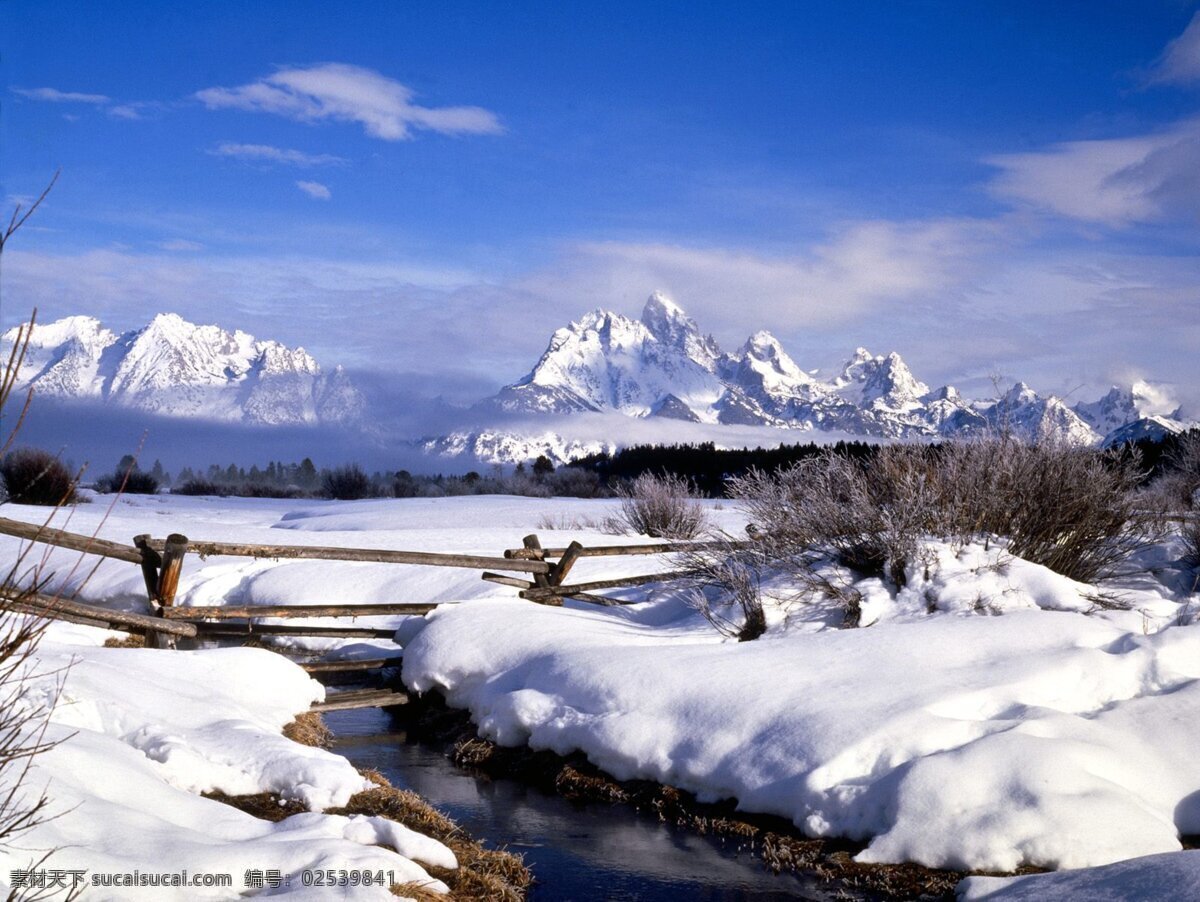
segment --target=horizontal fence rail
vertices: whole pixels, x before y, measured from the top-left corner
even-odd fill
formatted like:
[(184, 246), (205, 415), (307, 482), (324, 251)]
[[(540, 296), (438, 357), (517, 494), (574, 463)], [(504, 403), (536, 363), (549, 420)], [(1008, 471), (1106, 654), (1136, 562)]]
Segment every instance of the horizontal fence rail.
[[(271, 559), (309, 559), (339, 561), (421, 565), (476, 569), (494, 568), (511, 571), (544, 574), (549, 572), (550, 566), (541, 561), (531, 560), (515, 560), (506, 558), (452, 553), (404, 551), (400, 550), (350, 548), (331, 546), (297, 546), (231, 543), (214, 541), (189, 541), (188, 550), (202, 557), (215, 556), (234, 556)], [(151, 540), (149, 546), (160, 551), (164, 543), (160, 540)]]
[(138, 629), (142, 630), (149, 629), (181, 637), (193, 638), (197, 635), (197, 627), (190, 622), (164, 623), (161, 618), (132, 612), (119, 611), (71, 600), (57, 598), (37, 593), (24, 593), (14, 591), (2, 593), (11, 608), (27, 613), (43, 614), (66, 620), (88, 621), (88, 625), (100, 625)]
[(341, 617), (353, 618), (367, 616), (423, 615), (435, 609), (438, 605), (430, 603), (408, 603), (354, 604), (348, 603), (335, 605), (238, 605), (216, 606), (177, 606), (164, 609), (163, 614), (167, 619), (176, 620), (218, 619), (223, 620), (262, 617), (285, 618)]
[(142, 563), (142, 554), (134, 547), (90, 536), (4, 518), (0, 518), (0, 534), (5, 534), (35, 542), (133, 563)]
[[(747, 542), (677, 542), (671, 543), (596, 546), (580, 548), (578, 556), (587, 557), (649, 555), (694, 552), (727, 548), (747, 547)], [(550, 558), (561, 558), (569, 548), (548, 548), (544, 549), (514, 548), (504, 550), (504, 558), (511, 560), (534, 559), (538, 554)]]
[(354, 625), (318, 626), (255, 623), (261, 619), (337, 618), (353, 620), (360, 617), (425, 615), (436, 609), (439, 603), (406, 603), (176, 606), (175, 598), (185, 555), (228, 556), (276, 560), (320, 560), (479, 569), (483, 580), (515, 588), (521, 598), (544, 605), (561, 606), (566, 598), (603, 606), (623, 605), (631, 602), (595, 594), (599, 590), (633, 587), (687, 578), (691, 571), (677, 570), (565, 584), (566, 579), (576, 563), (583, 558), (693, 553), (746, 546), (748, 542), (666, 542), (585, 547), (576, 541), (562, 548), (542, 548), (536, 534), (524, 537), (524, 547), (505, 550), (503, 556), (327, 546), (257, 544), (214, 541), (192, 541), (178, 533), (159, 540), (144, 534), (134, 537), (132, 545), (0, 517), (0, 534), (141, 565), (151, 614), (138, 614), (38, 596), (24, 602), (27, 608), (57, 618), (145, 631), (148, 645), (171, 645), (176, 638), (279, 636), (343, 638), (385, 638), (394, 636), (394, 629)]

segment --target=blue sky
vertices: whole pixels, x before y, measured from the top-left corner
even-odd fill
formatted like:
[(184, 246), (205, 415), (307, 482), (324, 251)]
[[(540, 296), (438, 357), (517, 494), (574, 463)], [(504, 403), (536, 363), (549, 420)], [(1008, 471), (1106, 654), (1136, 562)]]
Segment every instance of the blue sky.
[(410, 390), (468, 401), (522, 375), (554, 329), (595, 305), (635, 314), (650, 291), (664, 288), (730, 348), (761, 327), (773, 330), (803, 367), (831, 367), (858, 345), (901, 352), (921, 378), (985, 394), (994, 374), (1087, 401), (1110, 381), (1145, 376), (1165, 381), (1189, 407), (1200, 400), (1200, 5), (1182, 2), (605, 4), (36, 2), (0, 0), (2, 187), (9, 204), (36, 194), (57, 166), (63, 174), (46, 206), (5, 255), (4, 325), (36, 303), (45, 318), (89, 312), (117, 329), (139, 325), (160, 309), (308, 347), (323, 361), (375, 372)]

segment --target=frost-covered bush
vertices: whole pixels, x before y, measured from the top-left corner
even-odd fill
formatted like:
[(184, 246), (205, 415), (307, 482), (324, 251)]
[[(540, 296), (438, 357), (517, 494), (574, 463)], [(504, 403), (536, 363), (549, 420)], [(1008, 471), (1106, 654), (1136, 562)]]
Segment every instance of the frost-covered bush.
[(370, 478), (358, 465), (351, 464), (323, 472), (321, 479), (322, 493), (325, 497), (338, 500), (356, 500), (370, 497), (374, 494)]
[(65, 465), (53, 454), (37, 448), (20, 448), (5, 456), (0, 465), (0, 474), (3, 478), (9, 500), (15, 503), (48, 506), (57, 506), (75, 501), (75, 481)]
[(1185, 522), (1182, 527), (1181, 532), (1185, 548), (1184, 561), (1194, 567), (1200, 568), (1200, 519), (1192, 519)]
[(1197, 505), (1197, 495), (1200, 491), (1200, 432), (1194, 431), (1180, 437), (1174, 450), (1167, 455), (1163, 473), (1150, 489), (1168, 509), (1183, 510), (1195, 509)]
[(715, 547), (687, 555), (687, 563), (692, 575), (687, 579), (691, 584), (686, 596), (689, 604), (698, 611), (722, 634), (743, 641), (755, 640), (767, 630), (760, 580), (765, 565), (760, 549), (736, 547), (726, 539), (713, 542)]
[(935, 446), (891, 445), (866, 460), (851, 460), (830, 451), (772, 475), (756, 472), (730, 482), (731, 495), (738, 498), (774, 556), (802, 570), (823, 554), (856, 571), (886, 576), (899, 585), (924, 535), (961, 540), (1003, 538), (1013, 554), (1080, 581), (1092, 582), (1109, 574), (1133, 552), (1158, 536), (1156, 519), (1140, 510), (1135, 490), (1142, 476), (1135, 458), (1048, 442), (1029, 444), (1008, 437)]
[(642, 474), (629, 485), (617, 488), (616, 493), (621, 500), (620, 509), (615, 519), (625, 531), (661, 538), (684, 540), (694, 539), (706, 531), (708, 524), (703, 506), (693, 499), (694, 489), (685, 478), (670, 475), (656, 476), (652, 474)]

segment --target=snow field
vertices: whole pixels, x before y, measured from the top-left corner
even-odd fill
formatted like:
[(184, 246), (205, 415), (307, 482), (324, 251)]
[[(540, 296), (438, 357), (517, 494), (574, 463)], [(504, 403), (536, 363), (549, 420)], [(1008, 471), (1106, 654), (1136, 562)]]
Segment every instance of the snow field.
[[(555, 609), (517, 600), (515, 590), (482, 582), (477, 571), (402, 566), (187, 558), (179, 598), (182, 604), (454, 601), (425, 618), (363, 618), (399, 627), (410, 689), (443, 691), (452, 705), (469, 709), (482, 734), (502, 743), (584, 754), (616, 778), (650, 778), (692, 791), (705, 800), (735, 798), (742, 810), (782, 815), (811, 835), (845, 835), (867, 842), (861, 861), (917, 861), (934, 867), (1007, 870), (1026, 864), (1065, 869), (1092, 868), (1139, 856), (1168, 854), (1170, 880), (1183, 889), (1196, 879), (1192, 856), (1179, 856), (1181, 834), (1200, 833), (1200, 717), (1200, 632), (1191, 625), (1200, 602), (1172, 544), (1160, 546), (1138, 563), (1154, 571), (1130, 577), (1115, 589), (1128, 611), (1097, 608), (1098, 587), (1077, 583), (1008, 554), (1001, 543), (960, 547), (928, 541), (899, 592), (877, 580), (859, 580), (865, 629), (840, 630), (830, 605), (796, 600), (784, 578), (766, 581), (769, 632), (753, 643), (722, 639), (681, 597), (648, 589), (626, 590), (639, 604), (609, 610), (572, 602)], [(585, 529), (557, 533), (536, 527), (541, 517), (601, 521), (612, 502), (484, 497), (340, 503), (156, 497), (121, 501), (100, 532), (118, 541), (141, 532), (181, 531), (196, 539), (464, 551), (494, 555), (536, 530), (545, 545), (615, 541)], [(163, 771), (196, 755), (231, 784), (236, 771), (206, 741), (204, 727), (165, 718), (157, 729), (127, 745)], [(136, 566), (106, 561), (83, 589), (83, 597), (140, 606), (143, 590)], [(670, 568), (662, 559), (585, 558), (572, 575), (580, 581)], [(273, 781), (269, 743), (251, 752), (263, 762), (237, 779), (265, 785)], [(1012, 893), (1027, 885), (972, 878), (963, 893)], [(99, 523), (104, 508), (97, 504), (78, 507), (70, 528), (85, 532)], [(714, 510), (719, 525), (736, 534), (745, 522), (735, 510)], [(335, 792), (338, 780), (321, 770), (311, 792)], [(63, 559), (51, 561), (63, 585), (78, 585)]]
[[(321, 869), (391, 871), (398, 882), (418, 881), (439, 892), (447, 890), (417, 862), (455, 868), (454, 854), (442, 844), (380, 817), (323, 815), (321, 808), (344, 805), (353, 794), (371, 785), (342, 757), (283, 738), (281, 728), (325, 693), (322, 687), (282, 656), (260, 649), (222, 649), (191, 652), (101, 648), (106, 631), (55, 623), (43, 640), (36, 669), (21, 699), (29, 706), (53, 705), (47, 738), (59, 744), (37, 757), (20, 791), (29, 799), (44, 788), (51, 800), (47, 820), (0, 850), (0, 887), (13, 870), (30, 867), (46, 850), (55, 850), (43, 867), (86, 870), (90, 874), (165, 873), (230, 874), (234, 889), (195, 887), (145, 889), (157, 899), (231, 898), (243, 894), (246, 870), (276, 870), (293, 877), (293, 890), (302, 891), (301, 871)], [(271, 791), (303, 803), (312, 811), (272, 824), (198, 794), (211, 789), (235, 795)], [(328, 891), (358, 898), (392, 899), (385, 886)], [(129, 891), (88, 887), (81, 899), (126, 898)]]

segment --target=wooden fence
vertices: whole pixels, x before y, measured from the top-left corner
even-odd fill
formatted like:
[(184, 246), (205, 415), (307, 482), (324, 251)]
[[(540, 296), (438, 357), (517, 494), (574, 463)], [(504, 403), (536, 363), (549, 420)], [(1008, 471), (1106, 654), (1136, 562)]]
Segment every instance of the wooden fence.
[[(714, 547), (712, 543), (667, 543), (584, 547), (576, 541), (562, 548), (543, 548), (536, 535), (525, 536), (522, 547), (504, 551), (501, 556), (359, 548), (251, 544), (214, 541), (195, 542), (178, 533), (159, 540), (147, 534), (135, 536), (130, 545), (0, 517), (0, 532), (20, 539), (139, 565), (144, 579), (149, 613), (126, 612), (42, 594), (9, 592), (11, 608), (63, 620), (145, 634), (148, 646), (173, 647), (177, 639), (267, 636), (338, 638), (391, 638), (395, 629), (357, 625), (356, 618), (372, 616), (424, 615), (439, 606), (433, 603), (368, 603), (364, 604), (177, 606), (175, 601), (186, 555), (229, 556), (276, 560), (319, 560), (421, 565), (481, 570), (485, 581), (518, 588), (520, 597), (539, 604), (562, 606), (564, 597), (605, 606), (627, 603), (597, 593), (603, 590), (664, 582), (685, 576), (688, 571), (678, 570), (570, 584), (564, 582), (580, 558), (688, 553)], [(369, 661), (327, 662), (309, 667), (315, 673), (377, 669), (397, 663), (398, 657)], [(349, 622), (333, 626), (256, 623), (260, 619), (338, 618)], [(394, 696), (375, 690), (356, 693), (360, 706), (397, 703)], [(353, 699), (338, 694), (337, 706), (348, 707)], [(320, 710), (336, 710), (331, 701), (318, 706)]]

